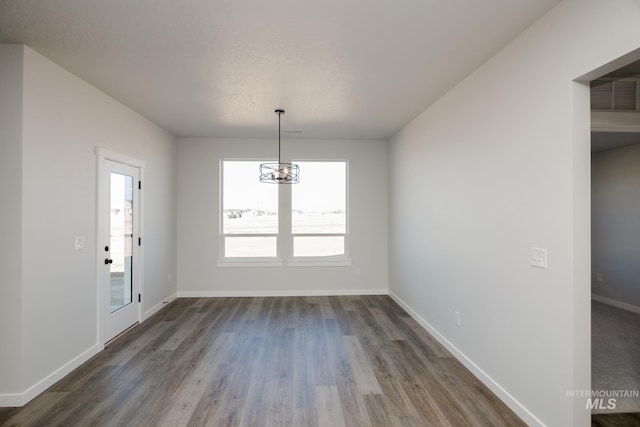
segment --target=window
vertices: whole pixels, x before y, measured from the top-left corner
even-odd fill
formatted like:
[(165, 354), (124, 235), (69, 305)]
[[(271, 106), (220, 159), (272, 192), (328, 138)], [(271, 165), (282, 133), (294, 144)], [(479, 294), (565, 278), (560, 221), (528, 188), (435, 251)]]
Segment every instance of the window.
[(348, 253), (347, 161), (295, 161), (300, 167), (300, 183), (291, 185), (270, 185), (258, 182), (259, 164), (267, 161), (232, 160), (222, 160), (221, 168), (221, 261), (238, 262), (277, 262), (283, 258), (293, 264), (300, 262), (317, 262), (346, 261)]
[(277, 256), (278, 212), (278, 191), (277, 186), (271, 186), (260, 183), (256, 177), (259, 170), (260, 161), (222, 161), (222, 210), (221, 215), (222, 241), (222, 247), (225, 258), (268, 258)]
[(293, 257), (324, 257), (345, 255), (345, 243), (347, 227), (346, 208), (346, 162), (327, 162), (298, 162), (302, 172), (304, 169), (304, 181), (301, 176), (300, 183), (293, 186), (292, 191), (292, 219)]

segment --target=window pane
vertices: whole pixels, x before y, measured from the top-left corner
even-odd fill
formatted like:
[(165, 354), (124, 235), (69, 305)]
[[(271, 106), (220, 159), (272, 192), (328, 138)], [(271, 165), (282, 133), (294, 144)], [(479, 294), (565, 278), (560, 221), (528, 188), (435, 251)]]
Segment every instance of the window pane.
[(277, 238), (275, 237), (225, 237), (225, 257), (277, 257)]
[(344, 236), (298, 236), (294, 238), (294, 257), (325, 256), (343, 255), (345, 251), (344, 248)]
[(133, 176), (112, 172), (111, 176), (110, 225), (110, 256), (112, 262), (109, 268), (110, 276), (111, 314), (133, 302), (132, 288), (133, 282), (132, 250), (133, 246), (133, 208), (133, 193), (134, 181)]
[(297, 162), (300, 167), (300, 182), (292, 187), (292, 233), (346, 233), (346, 162)]
[(223, 161), (223, 234), (276, 234), (278, 230), (278, 185), (269, 185), (259, 182), (259, 161)]

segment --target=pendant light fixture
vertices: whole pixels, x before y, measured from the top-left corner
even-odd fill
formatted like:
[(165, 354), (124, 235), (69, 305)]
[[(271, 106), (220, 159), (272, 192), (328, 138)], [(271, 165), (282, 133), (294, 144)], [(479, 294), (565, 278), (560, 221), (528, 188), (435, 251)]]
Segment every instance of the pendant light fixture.
[(280, 108), (274, 111), (278, 116), (278, 163), (264, 163), (260, 165), (260, 182), (276, 184), (294, 184), (299, 182), (299, 166), (295, 164), (281, 162), (281, 116), (286, 112)]

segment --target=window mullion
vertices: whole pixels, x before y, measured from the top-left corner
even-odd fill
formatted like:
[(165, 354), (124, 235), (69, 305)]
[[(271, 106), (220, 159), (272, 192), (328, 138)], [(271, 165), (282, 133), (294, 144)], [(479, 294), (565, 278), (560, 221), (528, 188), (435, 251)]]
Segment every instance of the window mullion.
[(292, 185), (278, 185), (278, 205), (279, 209), (278, 216), (278, 256), (283, 259), (288, 259), (292, 257), (293, 251), (292, 226)]

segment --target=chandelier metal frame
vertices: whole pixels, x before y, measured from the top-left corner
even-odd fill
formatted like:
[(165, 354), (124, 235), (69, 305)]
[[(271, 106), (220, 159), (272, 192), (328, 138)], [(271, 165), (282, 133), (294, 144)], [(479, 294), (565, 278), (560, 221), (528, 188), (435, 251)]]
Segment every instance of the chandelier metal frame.
[(278, 163), (264, 163), (260, 164), (260, 182), (274, 184), (295, 184), (299, 182), (299, 166), (295, 164), (281, 161), (281, 116), (286, 112), (281, 109), (276, 109), (275, 112), (278, 116)]

